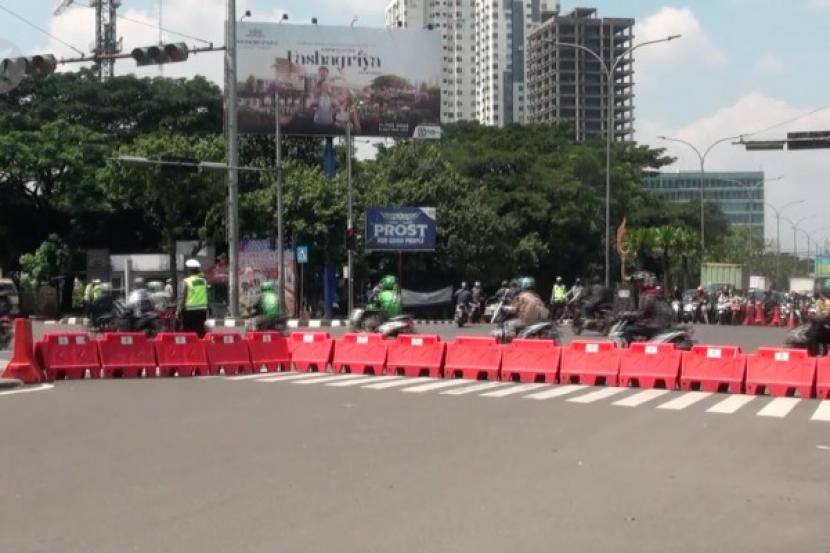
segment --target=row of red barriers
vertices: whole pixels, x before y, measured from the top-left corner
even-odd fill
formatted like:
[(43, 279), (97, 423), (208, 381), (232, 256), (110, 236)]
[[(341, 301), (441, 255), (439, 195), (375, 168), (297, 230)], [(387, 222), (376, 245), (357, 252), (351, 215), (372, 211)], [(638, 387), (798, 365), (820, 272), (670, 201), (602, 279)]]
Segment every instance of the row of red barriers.
[(444, 343), (437, 336), (407, 335), (390, 342), (375, 334), (347, 334), (336, 341), (326, 332), (297, 332), (288, 339), (276, 332), (253, 332), (244, 337), (233, 333), (211, 333), (202, 340), (192, 333), (162, 333), (152, 341), (139, 333), (110, 333), (94, 341), (86, 333), (50, 333), (34, 345), (34, 362), (39, 363), (47, 380), (90, 378), (198, 376), (289, 370), (292, 366), (299, 372), (326, 371), (330, 365), (335, 373), (375, 374), (495, 380), (676, 389), (773, 395), (830, 398), (830, 358), (810, 358), (806, 351), (766, 348), (748, 356), (735, 346), (697, 346), (690, 352), (678, 352), (672, 344), (637, 343), (624, 350), (609, 341), (576, 341), (565, 347), (551, 341), (517, 340), (506, 346), (497, 344), (494, 338), (464, 337)]

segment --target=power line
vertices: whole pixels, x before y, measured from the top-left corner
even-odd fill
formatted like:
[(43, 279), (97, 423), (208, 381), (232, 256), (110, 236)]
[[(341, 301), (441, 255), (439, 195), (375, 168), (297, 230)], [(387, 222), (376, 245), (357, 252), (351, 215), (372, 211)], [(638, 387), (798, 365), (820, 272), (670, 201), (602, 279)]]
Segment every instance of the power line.
[(825, 110), (830, 109), (830, 104), (805, 113), (793, 118), (777, 124), (771, 126), (765, 129), (742, 135), (742, 136), (747, 137), (752, 136), (773, 130), (778, 128), (783, 127), (800, 120)]
[(84, 52), (42, 28), (20, 15), (14, 12), (10, 9), (0, 4), (0, 9), (35, 29), (41, 32), (78, 53), (79, 55), (84, 56)]

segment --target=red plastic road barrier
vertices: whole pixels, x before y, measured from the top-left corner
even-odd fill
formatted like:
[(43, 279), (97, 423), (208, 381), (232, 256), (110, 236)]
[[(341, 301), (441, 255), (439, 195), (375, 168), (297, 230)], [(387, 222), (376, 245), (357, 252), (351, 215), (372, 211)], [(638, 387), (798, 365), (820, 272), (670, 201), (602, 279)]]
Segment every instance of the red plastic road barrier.
[(254, 372), (261, 372), (264, 367), (266, 372), (290, 371), (290, 357), (288, 340), (278, 331), (259, 331), (257, 332), (249, 332), (246, 337), (253, 367)]
[(695, 345), (690, 352), (684, 353), (681, 368), (680, 385), (682, 390), (687, 391), (697, 388), (703, 391), (712, 393), (726, 391), (730, 393), (738, 394), (743, 392), (746, 373), (746, 357), (742, 355), (740, 347), (735, 346)]
[(155, 376), (157, 366), (154, 343), (148, 339), (144, 333), (106, 333), (98, 340), (98, 347), (100, 356), (103, 378), (140, 378), (144, 372), (149, 377)]
[(560, 382), (570, 384), (579, 383), (592, 386), (604, 384), (615, 387), (618, 383), (620, 363), (623, 350), (616, 347), (616, 343), (609, 341), (599, 341), (577, 340), (562, 349), (562, 358), (560, 370)]
[(619, 386), (626, 387), (635, 385), (642, 388), (665, 388), (671, 390), (676, 389), (681, 367), (682, 352), (676, 349), (675, 344), (670, 343), (652, 344), (641, 342), (631, 344), (630, 348), (622, 353), (619, 377)]
[(289, 348), (293, 365), (298, 372), (326, 372), (328, 366), (332, 359), (334, 341), (327, 332), (296, 332), (291, 335), (289, 343)]
[(43, 368), (48, 381), (67, 379), (83, 379), (87, 369), (90, 373), (90, 378), (99, 378), (101, 367), (98, 352), (97, 342), (91, 340), (87, 333), (47, 333), (40, 342), (36, 343), (35, 350)]
[(159, 333), (154, 341), (159, 368), (159, 372), (162, 377), (171, 377), (176, 375), (180, 377), (205, 376), (209, 375), (206, 347), (206, 343), (200, 339), (196, 333)]
[(240, 333), (208, 333), (205, 338), (209, 371), (211, 375), (219, 375), (221, 370), (225, 375), (251, 374), (253, 370), (248, 343)]
[(511, 381), (515, 379), (523, 383), (532, 383), (539, 380), (549, 384), (557, 382), (561, 356), (561, 348), (552, 340), (540, 340), (516, 339), (503, 349), (501, 375), (502, 381)]
[(797, 391), (800, 398), (809, 398), (814, 397), (817, 367), (817, 360), (809, 356), (807, 350), (769, 348), (759, 348), (756, 354), (747, 355), (746, 388), (747, 394), (756, 395), (766, 390), (773, 396), (786, 396)]
[(817, 365), (816, 388), (816, 397), (825, 400), (830, 399), (830, 357), (823, 357), (818, 359)]
[(444, 378), (454, 378), (458, 377), (473, 380), (480, 378), (484, 378), (491, 381), (498, 380), (502, 355), (502, 349), (497, 343), (495, 337), (457, 337), (455, 341), (447, 343), (446, 356), (444, 371)]
[(745, 307), (745, 317), (743, 323), (744, 326), (752, 326), (754, 319), (754, 315), (755, 309), (753, 304), (747, 303)]
[(775, 304), (773, 311), (772, 318), (770, 324), (770, 326), (778, 327), (782, 326), (781, 313), (780, 304)]
[(437, 335), (400, 335), (389, 346), (386, 368), (387, 374), (402, 375), (408, 377), (426, 376), (436, 378), (441, 377), (444, 360), (446, 346)]
[(368, 374), (379, 375), (383, 374), (386, 364), (388, 345), (382, 334), (365, 334), (347, 333), (341, 338), (335, 341), (332, 366), (334, 374), (347, 371), (354, 374)]
[(759, 326), (765, 326), (766, 324), (765, 313), (763, 304), (758, 303), (755, 310), (755, 314), (754, 325)]
[(37, 360), (33, 345), (31, 320), (19, 318), (14, 320), (14, 341), (12, 357), (2, 374), (2, 378), (20, 380), (27, 384), (35, 384), (43, 382), (43, 373)]

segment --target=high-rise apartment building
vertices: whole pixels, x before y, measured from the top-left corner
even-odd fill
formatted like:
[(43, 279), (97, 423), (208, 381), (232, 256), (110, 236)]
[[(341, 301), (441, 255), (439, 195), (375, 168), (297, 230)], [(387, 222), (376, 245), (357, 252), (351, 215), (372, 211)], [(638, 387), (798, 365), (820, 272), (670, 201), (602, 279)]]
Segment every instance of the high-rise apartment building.
[(526, 37), (542, 23), (542, 14), (547, 10), (548, 0), (391, 0), (385, 9), (385, 22), (388, 27), (431, 28), (441, 32), (443, 44), (442, 122), (474, 120), (491, 126), (526, 121), (525, 94), (526, 67), (525, 61)]
[(609, 100), (607, 75), (598, 60), (589, 53), (577, 48), (555, 45), (559, 43), (577, 44), (594, 52), (601, 57), (608, 68), (633, 45), (633, 32), (634, 20), (629, 18), (599, 18), (594, 8), (577, 8), (566, 14), (552, 14), (528, 37), (527, 90), (528, 122), (571, 122), (574, 126), (576, 140), (604, 136), (607, 125), (609, 105), (614, 105), (613, 131), (615, 140), (631, 140), (634, 132), (633, 53), (626, 54), (617, 65), (613, 75), (613, 104)]

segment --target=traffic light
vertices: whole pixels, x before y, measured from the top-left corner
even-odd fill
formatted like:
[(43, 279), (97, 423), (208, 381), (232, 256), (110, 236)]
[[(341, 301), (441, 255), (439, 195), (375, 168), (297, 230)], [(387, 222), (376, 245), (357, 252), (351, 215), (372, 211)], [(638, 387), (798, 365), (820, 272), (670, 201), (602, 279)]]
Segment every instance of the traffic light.
[(830, 148), (830, 131), (813, 131), (811, 132), (796, 132), (788, 133), (787, 138), (787, 146), (788, 150), (799, 150), (822, 149), (826, 149)]
[(184, 43), (169, 43), (164, 45), (136, 48), (132, 50), (131, 56), (136, 62), (137, 66), (157, 65), (187, 61), (189, 54), (188, 46)]
[(54, 72), (57, 66), (57, 61), (54, 55), (35, 55), (30, 57), (8, 58), (0, 60), (0, 75), (10, 78), (17, 76), (21, 77), (25, 75), (34, 76), (48, 75)]

